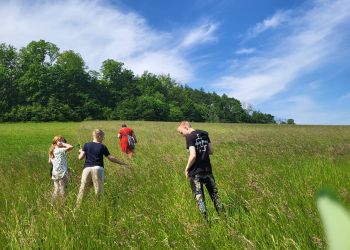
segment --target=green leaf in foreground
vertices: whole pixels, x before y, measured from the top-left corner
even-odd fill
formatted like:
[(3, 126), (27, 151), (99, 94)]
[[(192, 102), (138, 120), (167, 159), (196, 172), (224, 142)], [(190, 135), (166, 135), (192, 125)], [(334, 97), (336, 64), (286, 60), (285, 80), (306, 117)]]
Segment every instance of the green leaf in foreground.
[(317, 206), (320, 213), (324, 228), (329, 249), (335, 249), (339, 250), (343, 249), (346, 250), (350, 249), (350, 214), (345, 208), (335, 197), (331, 192), (326, 190), (321, 192), (318, 197), (317, 202)]

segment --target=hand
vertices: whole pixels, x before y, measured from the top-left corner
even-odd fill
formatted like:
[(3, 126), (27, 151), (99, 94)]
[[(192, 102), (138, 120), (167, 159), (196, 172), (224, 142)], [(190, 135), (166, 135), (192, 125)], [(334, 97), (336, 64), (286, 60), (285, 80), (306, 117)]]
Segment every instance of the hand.
[(83, 151), (82, 150), (81, 148), (78, 150), (79, 154)]
[(186, 167), (184, 173), (187, 179), (188, 177), (189, 179), (189, 175), (188, 170)]

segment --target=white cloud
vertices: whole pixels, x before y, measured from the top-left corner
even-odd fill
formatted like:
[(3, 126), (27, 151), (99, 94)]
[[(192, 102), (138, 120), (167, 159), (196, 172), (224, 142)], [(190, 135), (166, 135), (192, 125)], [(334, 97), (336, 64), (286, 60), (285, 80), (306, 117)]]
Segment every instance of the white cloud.
[(272, 103), (272, 108), (267, 112), (272, 112), (276, 117), (280, 117), (286, 119), (290, 118), (294, 119), (297, 124), (307, 124), (340, 125), (350, 125), (350, 110), (345, 110), (340, 106), (334, 106), (323, 105), (310, 96), (306, 95), (298, 95), (296, 96), (291, 96), (284, 99), (277, 100)]
[(180, 46), (180, 47), (185, 48), (191, 47), (195, 45), (214, 41), (216, 40), (216, 36), (215, 38), (214, 33), (215, 32), (218, 26), (216, 23), (211, 23), (207, 22), (195, 28), (188, 33), (184, 38)]
[(235, 53), (239, 55), (247, 54), (251, 54), (255, 52), (257, 50), (254, 48), (242, 48), (238, 50), (235, 52)]
[(266, 52), (258, 56), (253, 56), (244, 61), (241, 61), (232, 72), (222, 77), (216, 82), (215, 86), (219, 87), (225, 92), (243, 101), (259, 103), (267, 100), (278, 93), (285, 90), (291, 84), (300, 77), (325, 63), (328, 63), (336, 53), (344, 53), (338, 46), (339, 41), (343, 40), (346, 33), (339, 31), (343, 24), (349, 24), (350, 18), (350, 1), (346, 0), (325, 0), (314, 2), (314, 6), (303, 14), (296, 17), (287, 24), (287, 30), (270, 40), (274, 44), (270, 47), (264, 49)]
[(259, 23), (258, 23), (253, 27), (248, 30), (247, 33), (244, 37), (246, 39), (251, 39), (268, 30), (268, 29), (272, 29), (278, 27), (289, 19), (289, 13), (285, 11), (278, 11), (276, 14), (271, 17), (268, 18)]
[[(170, 51), (159, 51), (155, 52), (145, 52), (137, 56), (128, 58), (124, 61), (126, 65), (132, 65), (133, 71), (137, 74), (142, 74), (145, 70), (152, 73), (159, 74), (169, 74), (170, 71), (173, 77), (179, 80), (177, 76), (181, 76), (184, 79), (190, 79), (193, 77), (191, 72), (186, 69), (191, 69), (191, 65), (185, 60), (177, 55), (176, 52)], [(166, 68), (163, 66), (166, 65)]]
[(304, 95), (298, 95), (296, 96), (291, 96), (280, 101), (278, 103), (283, 104), (281, 103), (287, 104), (290, 108), (292, 110), (295, 112), (299, 112), (300, 113), (304, 111), (309, 111), (313, 110), (318, 107), (318, 105), (310, 96)]
[[(123, 10), (117, 6), (113, 6), (102, 0), (91, 1), (85, 0), (73, 1), (69, 0), (53, 1), (38, 0), (32, 1), (20, 0), (16, 1), (0, 1), (0, 14), (1, 18), (0, 35), (1, 42), (7, 43), (19, 48), (26, 46), (30, 41), (42, 39), (54, 43), (62, 50), (73, 50), (81, 54), (89, 68), (98, 70), (104, 60), (111, 58), (120, 61), (125, 62), (127, 67), (140, 75), (145, 69), (155, 73), (161, 72), (168, 73), (178, 80), (184, 82), (189, 81), (194, 78), (194, 67), (185, 56), (187, 50), (199, 44), (214, 40), (214, 35), (217, 25), (206, 22), (198, 27), (183, 34), (183, 38), (179, 37), (180, 31), (168, 32), (162, 32), (152, 29), (143, 17), (135, 13)], [(182, 26), (182, 30), (188, 28)]]

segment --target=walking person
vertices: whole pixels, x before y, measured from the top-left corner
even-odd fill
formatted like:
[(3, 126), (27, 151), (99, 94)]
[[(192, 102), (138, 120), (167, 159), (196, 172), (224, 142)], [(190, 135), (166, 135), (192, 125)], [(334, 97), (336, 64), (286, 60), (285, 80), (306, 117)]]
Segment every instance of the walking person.
[(119, 160), (110, 154), (108, 149), (102, 142), (104, 138), (104, 132), (99, 129), (94, 129), (92, 135), (94, 140), (85, 144), (83, 148), (79, 150), (79, 154), (78, 159), (81, 160), (85, 158), (84, 168), (82, 173), (80, 190), (77, 199), (77, 206), (80, 206), (82, 200), (85, 195), (90, 187), (93, 186), (95, 191), (96, 198), (99, 199), (103, 191), (104, 179), (104, 163), (103, 156), (107, 157), (108, 160), (114, 163), (121, 165), (126, 165), (125, 163)]
[(218, 213), (224, 211), (224, 208), (219, 197), (218, 192), (213, 174), (209, 155), (213, 153), (213, 148), (207, 131), (193, 129), (188, 121), (182, 121), (177, 129), (178, 132), (186, 138), (186, 146), (189, 151), (189, 156), (185, 171), (185, 175), (189, 180), (193, 194), (200, 212), (207, 221), (207, 212), (204, 193), (203, 185), (205, 185)]
[(68, 166), (66, 156), (66, 152), (72, 150), (73, 146), (67, 143), (63, 136), (58, 135), (54, 137), (49, 150), (49, 162), (51, 165), (51, 177), (54, 183), (54, 187), (52, 195), (52, 201), (54, 202), (57, 198), (59, 196), (64, 199), (66, 195), (66, 189), (68, 181)]
[(133, 155), (135, 151), (135, 145), (137, 142), (136, 136), (133, 130), (125, 125), (127, 124), (122, 124), (122, 126), (119, 131), (117, 136), (120, 140), (120, 143), (121, 151), (127, 155), (129, 159), (132, 158)]

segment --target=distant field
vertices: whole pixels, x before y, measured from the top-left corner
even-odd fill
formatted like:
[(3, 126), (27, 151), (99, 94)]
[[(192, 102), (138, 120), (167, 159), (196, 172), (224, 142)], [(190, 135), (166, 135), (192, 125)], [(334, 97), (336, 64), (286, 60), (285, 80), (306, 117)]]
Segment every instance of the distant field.
[(187, 159), (184, 139), (176, 133), (177, 123), (146, 122), (128, 122), (138, 135), (137, 156), (133, 159), (134, 171), (129, 171), (106, 161), (106, 179), (104, 196), (99, 205), (95, 202), (91, 191), (80, 210), (74, 211), (76, 197), (79, 187), (83, 162), (77, 161), (77, 148), (68, 154), (71, 176), (69, 182), (67, 202), (65, 206), (54, 207), (49, 203), (52, 187), (47, 160), (47, 151), (54, 135), (61, 134), (73, 145), (91, 140), (91, 131), (95, 128), (102, 128), (106, 133), (105, 143), (113, 154), (122, 159), (116, 138), (117, 130), (122, 122), (94, 122), (77, 123), (14, 123), (0, 124), (0, 180), (1, 185), (0, 200), (0, 249), (107, 249), (126, 248), (161, 249), (165, 248), (192, 249), (325, 249), (326, 245), (314, 196), (323, 187), (331, 187), (345, 204), (350, 204), (350, 126), (295, 126), (228, 124), (192, 124), (195, 128), (208, 130), (215, 150), (212, 161), (219, 192), (226, 208), (226, 218), (218, 218), (208, 195), (206, 195), (211, 227), (201, 219), (183, 172)]

